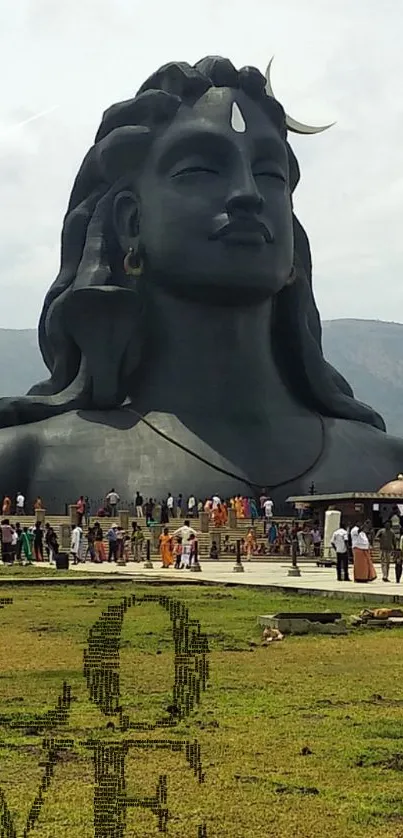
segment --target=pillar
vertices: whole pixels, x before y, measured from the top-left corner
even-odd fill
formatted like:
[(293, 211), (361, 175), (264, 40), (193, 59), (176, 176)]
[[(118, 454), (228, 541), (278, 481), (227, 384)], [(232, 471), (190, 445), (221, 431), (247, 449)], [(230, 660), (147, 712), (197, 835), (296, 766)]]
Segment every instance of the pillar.
[(230, 508), (228, 511), (228, 528), (233, 529), (237, 528), (237, 523), (238, 523), (236, 515), (235, 509)]
[(200, 529), (202, 533), (208, 533), (209, 531), (209, 514), (206, 512), (201, 512), (200, 515)]

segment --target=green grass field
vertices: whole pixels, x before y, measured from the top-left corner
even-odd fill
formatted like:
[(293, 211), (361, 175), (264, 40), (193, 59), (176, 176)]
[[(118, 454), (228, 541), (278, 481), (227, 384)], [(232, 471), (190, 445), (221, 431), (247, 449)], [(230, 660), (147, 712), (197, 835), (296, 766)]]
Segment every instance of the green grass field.
[[(288, 638), (263, 648), (256, 615), (281, 610), (340, 610), (348, 616), (361, 608), (360, 602), (276, 595), (243, 588), (163, 587), (111, 584), (100, 587), (0, 588), (0, 596), (14, 599), (0, 611), (0, 804), (8, 803), (0, 818), (0, 838), (22, 835), (45, 770), (46, 754), (42, 747), (45, 734), (72, 740), (57, 762), (31, 835), (40, 838), (88, 838), (108, 834), (93, 830), (94, 752), (81, 743), (89, 739), (119, 745), (126, 738), (138, 740), (162, 739), (199, 741), (205, 782), (199, 784), (182, 753), (131, 747), (124, 763), (127, 796), (154, 797), (160, 775), (167, 775), (169, 820), (167, 835), (197, 838), (198, 823), (206, 821), (208, 838), (319, 838), (328, 834), (335, 838), (398, 838), (403, 835), (403, 639), (401, 630), (359, 630), (342, 637), (317, 636)], [(170, 732), (140, 730), (124, 734), (113, 728), (115, 717), (106, 718), (90, 700), (83, 672), (83, 657), (89, 631), (104, 609), (131, 594), (165, 594), (187, 604), (190, 618), (198, 619), (209, 640), (210, 677), (198, 708)], [(158, 604), (150, 603), (129, 609), (122, 624), (120, 688), (122, 704), (131, 720), (151, 722), (163, 715), (172, 695), (173, 665), (172, 631), (168, 615)], [(125, 836), (161, 836), (153, 811), (134, 806), (127, 809)], [(65, 680), (71, 687), (71, 703), (64, 724), (47, 729), (42, 714), (55, 709)]]

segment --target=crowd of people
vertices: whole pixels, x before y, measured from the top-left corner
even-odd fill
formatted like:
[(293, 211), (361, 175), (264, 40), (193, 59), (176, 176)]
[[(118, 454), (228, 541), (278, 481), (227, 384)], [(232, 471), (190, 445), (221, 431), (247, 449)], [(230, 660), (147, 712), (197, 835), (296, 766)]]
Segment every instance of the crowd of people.
[(52, 564), (56, 563), (56, 557), (59, 553), (59, 544), (57, 535), (54, 529), (46, 522), (44, 529), (39, 521), (33, 527), (22, 526), (18, 522), (14, 525), (10, 525), (10, 519), (4, 518), (1, 523), (2, 560), (6, 564), (20, 563), (29, 564), (46, 560)]
[[(292, 523), (279, 523), (273, 517), (274, 503), (263, 489), (259, 501), (239, 495), (223, 500), (216, 494), (203, 501), (190, 494), (186, 501), (180, 493), (175, 498), (170, 491), (158, 505), (151, 497), (145, 503), (140, 491), (136, 492), (134, 503), (137, 518), (129, 532), (117, 524), (106, 525), (98, 520), (90, 525), (90, 504), (87, 496), (81, 495), (75, 504), (77, 521), (71, 532), (70, 554), (73, 565), (88, 559), (96, 563), (124, 561), (140, 562), (144, 559), (147, 537), (137, 519), (145, 519), (146, 527), (160, 523), (164, 528), (158, 540), (162, 567), (189, 568), (198, 560), (198, 532), (190, 523), (203, 512), (208, 514), (213, 534), (209, 555), (211, 560), (219, 560), (220, 555), (236, 554), (236, 544), (227, 532), (221, 542), (220, 536), (214, 537), (214, 530), (228, 525), (230, 509), (236, 518), (250, 520), (251, 524), (245, 536), (238, 539), (241, 555), (246, 561), (266, 555), (292, 556), (293, 562), (299, 557), (318, 559), (322, 556), (323, 533), (317, 521), (312, 524), (299, 520)], [(369, 520), (346, 528), (341, 524), (332, 536), (331, 545), (335, 553), (337, 580), (350, 581), (350, 566), (352, 566), (354, 582), (369, 582), (378, 578), (370, 552), (376, 540), (379, 544), (382, 581), (389, 582), (390, 565), (394, 563), (396, 582), (400, 582), (403, 568), (403, 530), (397, 506), (382, 527), (376, 531)], [(26, 499), (22, 493), (18, 491), (13, 502), (9, 496), (4, 496), (2, 504), (3, 518), (1, 525), (2, 557), (4, 563), (20, 562), (26, 564), (45, 561), (55, 564), (59, 549), (58, 535), (49, 523), (43, 525), (39, 519), (33, 526), (12, 525), (9, 517), (14, 509), (16, 515), (25, 516)], [(106, 496), (104, 505), (98, 510), (99, 518), (116, 517), (120, 498), (113, 487)], [(179, 519), (186, 513), (184, 523), (171, 533), (167, 525), (174, 519)], [(264, 521), (264, 538), (258, 537), (255, 525), (258, 518)], [(44, 509), (42, 499), (38, 496), (33, 505), (34, 513)]]
[(389, 575), (392, 561), (395, 567), (395, 579), (398, 584), (401, 579), (403, 567), (403, 539), (401, 517), (396, 507), (380, 529), (375, 530), (370, 520), (363, 522), (356, 522), (353, 526), (346, 528), (341, 523), (339, 527), (333, 534), (331, 543), (336, 553), (336, 560), (337, 580), (342, 581), (350, 581), (349, 568), (353, 564), (353, 580), (360, 583), (374, 581), (377, 577), (371, 553), (375, 541), (379, 542), (382, 581), (386, 583), (390, 582)]
[[(238, 495), (228, 499), (221, 499), (217, 493), (206, 499), (202, 500), (191, 494), (185, 499), (180, 492), (176, 497), (170, 492), (158, 502), (152, 498), (145, 500), (140, 492), (136, 491), (133, 503), (125, 503), (126, 507), (132, 507), (137, 519), (145, 518), (147, 525), (153, 522), (163, 524), (168, 523), (170, 519), (183, 517), (194, 518), (199, 516), (203, 511), (208, 514), (214, 526), (225, 526), (228, 520), (228, 513), (230, 509), (234, 510), (237, 519), (250, 519), (254, 521), (260, 518), (273, 518), (274, 503), (263, 488), (259, 503), (253, 498), (245, 497)], [(101, 505), (94, 505), (87, 496), (81, 495), (75, 503), (79, 527), (88, 522), (91, 517), (99, 518), (116, 517), (121, 501), (120, 496), (113, 487), (106, 495)], [(8, 517), (12, 514), (19, 516), (26, 516), (26, 499), (22, 493), (18, 492), (13, 502), (9, 495), (3, 496), (2, 507), (2, 517)], [(45, 508), (42, 498), (38, 496), (32, 505), (32, 509), (34, 513)]]

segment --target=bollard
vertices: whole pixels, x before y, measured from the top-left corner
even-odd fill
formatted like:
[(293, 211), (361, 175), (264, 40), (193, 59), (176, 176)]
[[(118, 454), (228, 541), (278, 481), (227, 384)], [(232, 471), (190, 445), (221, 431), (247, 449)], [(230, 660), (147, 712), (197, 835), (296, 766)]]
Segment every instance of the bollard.
[(241, 556), (241, 550), (240, 541), (241, 540), (237, 539), (236, 544), (236, 563), (234, 567), (233, 568), (233, 572), (244, 572), (244, 567), (242, 563)]
[(202, 569), (199, 562), (198, 557), (198, 545), (197, 540), (194, 546), (194, 557), (193, 562), (191, 561), (190, 567), (190, 571), (197, 572), (201, 572)]
[(292, 577), (301, 577), (301, 572), (299, 568), (297, 563), (298, 547), (298, 542), (295, 536), (292, 541), (291, 547), (292, 553), (292, 566), (289, 568), (287, 576)]
[(153, 564), (150, 557), (151, 549), (150, 550), (151, 546), (150, 540), (148, 537), (146, 540), (146, 559), (144, 563), (144, 568), (152, 569), (153, 568)]

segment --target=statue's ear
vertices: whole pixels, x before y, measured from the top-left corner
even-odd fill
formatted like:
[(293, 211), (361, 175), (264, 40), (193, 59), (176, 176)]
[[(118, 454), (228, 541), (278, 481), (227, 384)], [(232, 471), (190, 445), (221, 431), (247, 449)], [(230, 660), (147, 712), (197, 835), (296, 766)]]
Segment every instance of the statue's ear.
[(130, 248), (133, 248), (138, 238), (139, 232), (139, 201), (133, 192), (126, 190), (117, 194), (113, 202), (112, 215), (113, 224), (116, 237), (120, 244), (123, 254), (128, 253)]

